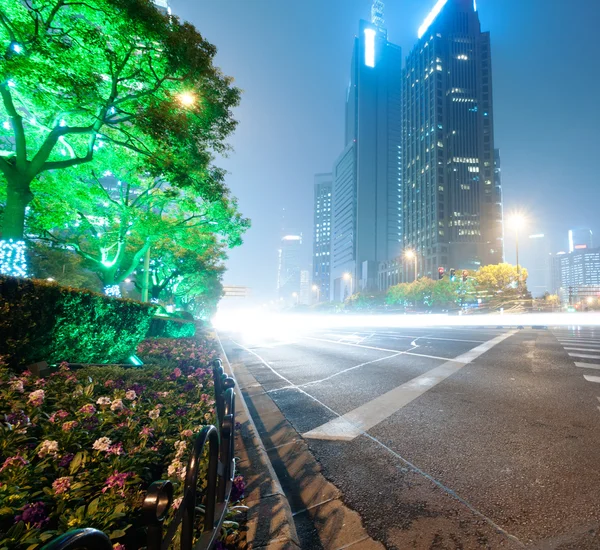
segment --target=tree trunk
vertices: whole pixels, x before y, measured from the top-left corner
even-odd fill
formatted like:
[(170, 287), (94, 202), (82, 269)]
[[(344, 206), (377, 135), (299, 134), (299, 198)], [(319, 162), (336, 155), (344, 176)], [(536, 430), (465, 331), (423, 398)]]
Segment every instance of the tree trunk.
[(5, 240), (13, 239), (18, 241), (23, 240), (24, 232), (26, 208), (33, 198), (33, 195), (30, 190), (30, 183), (22, 180), (12, 181), (8, 178), (7, 185), (7, 196), (2, 229), (2, 239)]

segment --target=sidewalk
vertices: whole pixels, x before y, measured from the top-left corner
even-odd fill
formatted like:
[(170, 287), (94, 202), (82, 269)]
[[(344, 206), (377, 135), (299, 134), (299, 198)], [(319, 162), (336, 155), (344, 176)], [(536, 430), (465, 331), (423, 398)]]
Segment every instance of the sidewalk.
[(370, 538), (364, 529), (359, 515), (345, 506), (339, 490), (322, 475), (321, 467), (310, 452), (306, 443), (285, 418), (277, 406), (246, 368), (238, 355), (230, 352), (224, 363), (233, 373), (236, 380), (240, 406), (237, 415), (242, 425), (235, 452), (241, 459), (238, 465), (247, 482), (246, 503), (249, 507), (247, 540), (249, 548), (292, 548), (335, 550), (349, 549), (356, 550), (383, 550), (384, 546)]

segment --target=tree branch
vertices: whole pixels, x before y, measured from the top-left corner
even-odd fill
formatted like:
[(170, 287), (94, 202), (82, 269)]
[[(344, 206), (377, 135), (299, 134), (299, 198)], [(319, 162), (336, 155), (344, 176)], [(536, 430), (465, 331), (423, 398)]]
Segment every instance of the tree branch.
[(26, 138), (21, 115), (17, 111), (12, 98), (12, 95), (7, 84), (3, 82), (0, 86), (0, 95), (2, 98), (4, 106), (11, 120), (15, 139), (16, 159), (16, 167), (18, 171), (25, 172), (27, 163)]

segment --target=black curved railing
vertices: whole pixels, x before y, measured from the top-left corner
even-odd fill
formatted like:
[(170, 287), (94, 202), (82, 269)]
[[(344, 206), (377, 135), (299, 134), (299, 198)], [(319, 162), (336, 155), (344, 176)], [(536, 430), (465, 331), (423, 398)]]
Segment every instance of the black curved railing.
[[(167, 550), (174, 541), (180, 526), (179, 550), (210, 550), (215, 545), (227, 512), (235, 472), (234, 451), (235, 421), (235, 403), (234, 380), (225, 374), (221, 363), (218, 359), (213, 362), (213, 371), (218, 428), (212, 425), (203, 427), (194, 440), (194, 448), (187, 465), (182, 502), (163, 537), (164, 522), (172, 506), (174, 489), (170, 481), (156, 481), (149, 486), (142, 507), (142, 514), (147, 528), (146, 541), (146, 550)], [(42, 550), (112, 550), (112, 545), (106, 534), (94, 529), (78, 529), (66, 533), (44, 546)], [(207, 443), (209, 456), (206, 490), (204, 496), (203, 532), (194, 545), (194, 534), (196, 526), (199, 468)]]

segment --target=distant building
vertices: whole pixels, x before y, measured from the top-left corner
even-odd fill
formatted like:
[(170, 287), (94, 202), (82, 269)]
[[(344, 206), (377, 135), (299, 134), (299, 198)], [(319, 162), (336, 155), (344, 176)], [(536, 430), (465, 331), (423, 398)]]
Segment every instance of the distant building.
[(397, 258), (384, 262), (380, 262), (378, 272), (378, 284), (377, 289), (381, 292), (387, 291), (390, 287), (403, 282), (403, 261), (401, 256)]
[(331, 237), (332, 199), (332, 188), (333, 176), (330, 172), (325, 174), (316, 174), (314, 180), (314, 217), (313, 240), (313, 265), (312, 280), (318, 289), (317, 293), (320, 301), (328, 301), (330, 294), (330, 271)]
[(346, 99), (345, 149), (335, 162), (333, 171), (331, 275), (330, 292), (331, 299), (339, 301), (353, 291), (378, 288), (378, 263), (399, 256), (401, 249), (401, 178), (402, 156), (401, 152), (402, 62), (401, 49), (387, 40), (387, 32), (383, 26), (383, 3), (377, 0), (373, 3), (372, 22), (360, 21), (358, 35), (355, 39), (350, 78)]
[(585, 291), (586, 287), (600, 287), (600, 248), (575, 250), (570, 253), (561, 253), (553, 256), (551, 270), (553, 274), (553, 292), (559, 292), (565, 296), (571, 296), (579, 294)]
[(474, 0), (439, 0), (419, 30), (419, 40), (408, 57), (404, 73), (403, 108), (403, 247), (416, 250), (419, 258), (419, 275), (435, 276), (439, 267), (461, 269), (476, 269), (482, 265), (501, 262), (503, 257), (502, 198), (500, 183), (500, 158), (494, 148), (494, 133), (490, 34), (482, 31)]
[(153, 0), (154, 4), (155, 4), (159, 11), (166, 15), (170, 15), (171, 14), (171, 10), (169, 6), (169, 0)]
[(568, 231), (569, 247), (569, 252), (573, 252), (576, 250), (590, 249), (593, 248), (593, 235), (591, 229), (578, 228), (574, 229)]
[(300, 285), (299, 298), (298, 303), (302, 305), (311, 305), (311, 293), (310, 272), (307, 270), (301, 270), (300, 275)]
[(297, 304), (300, 291), (301, 253), (302, 241), (302, 234), (288, 234), (282, 238), (278, 254), (278, 281), (277, 283), (278, 297), (287, 304)]

